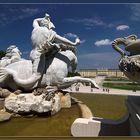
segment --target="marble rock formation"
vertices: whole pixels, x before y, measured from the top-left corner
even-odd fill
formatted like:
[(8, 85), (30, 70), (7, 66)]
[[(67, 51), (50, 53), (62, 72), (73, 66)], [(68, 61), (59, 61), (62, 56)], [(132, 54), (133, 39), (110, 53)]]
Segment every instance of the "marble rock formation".
[(54, 114), (60, 110), (61, 109), (60, 106), (60, 98), (56, 93), (54, 97), (50, 100), (46, 100), (46, 98), (47, 96), (43, 94), (41, 95), (35, 96), (35, 95), (31, 93), (29, 94), (22, 94), (18, 95), (12, 94), (5, 99), (5, 109), (9, 112), (11, 112), (21, 114), (38, 113), (44, 113), (53, 111), (53, 115)]
[(62, 108), (70, 108), (71, 106), (71, 98), (69, 93), (65, 94), (64, 94), (61, 92), (52, 93), (48, 92), (48, 89), (40, 88), (39, 88), (30, 93), (26, 94), (24, 93), (16, 94), (12, 93), (7, 97), (5, 99), (4, 108), (5, 108), (7, 112), (11, 113), (15, 113), (23, 115), (30, 114), (34, 114), (45, 113), (50, 112), (52, 116), (53, 115), (56, 114)]

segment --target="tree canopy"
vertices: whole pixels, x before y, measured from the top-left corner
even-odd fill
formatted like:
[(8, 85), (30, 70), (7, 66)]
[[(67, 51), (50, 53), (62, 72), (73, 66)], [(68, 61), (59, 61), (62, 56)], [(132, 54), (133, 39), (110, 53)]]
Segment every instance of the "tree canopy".
[(6, 52), (2, 50), (0, 50), (0, 59), (5, 56)]

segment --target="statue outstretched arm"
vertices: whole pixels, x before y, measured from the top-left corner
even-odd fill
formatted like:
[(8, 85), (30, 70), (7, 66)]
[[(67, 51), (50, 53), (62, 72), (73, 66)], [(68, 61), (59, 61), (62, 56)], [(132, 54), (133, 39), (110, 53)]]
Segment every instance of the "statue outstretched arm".
[(74, 41), (76, 42), (73, 42), (65, 38), (60, 36), (61, 35), (56, 34), (55, 37), (55, 41), (59, 43), (62, 43), (66, 45), (72, 46), (76, 46), (80, 44), (80, 39), (78, 38)]

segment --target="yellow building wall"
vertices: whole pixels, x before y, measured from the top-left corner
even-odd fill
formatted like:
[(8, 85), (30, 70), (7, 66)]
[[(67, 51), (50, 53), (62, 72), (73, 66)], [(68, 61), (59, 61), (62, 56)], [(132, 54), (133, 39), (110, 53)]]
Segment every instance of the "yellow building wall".
[(94, 77), (98, 75), (105, 75), (111, 77), (124, 77), (123, 71), (122, 73), (120, 70), (116, 69), (82, 69), (80, 70), (79, 71), (80, 75), (83, 77)]

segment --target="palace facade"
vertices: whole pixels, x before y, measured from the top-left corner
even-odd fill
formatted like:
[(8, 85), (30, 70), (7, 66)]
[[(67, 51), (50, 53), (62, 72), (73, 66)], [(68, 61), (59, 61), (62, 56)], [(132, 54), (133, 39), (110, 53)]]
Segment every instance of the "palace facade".
[(115, 77), (125, 77), (123, 73), (124, 72), (122, 72), (118, 69), (80, 69), (79, 72), (82, 77), (93, 77), (100, 76), (103, 75), (101, 76)]

